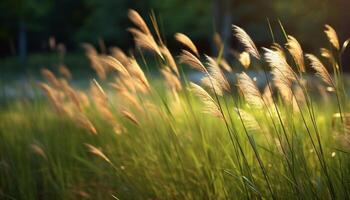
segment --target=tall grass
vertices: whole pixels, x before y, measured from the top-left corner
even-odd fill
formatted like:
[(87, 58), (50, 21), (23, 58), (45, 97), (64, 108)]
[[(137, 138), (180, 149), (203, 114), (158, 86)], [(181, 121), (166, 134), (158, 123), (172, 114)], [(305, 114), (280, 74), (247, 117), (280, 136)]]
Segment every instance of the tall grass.
[[(217, 56), (201, 55), (189, 37), (182, 33), (176, 33), (175, 38), (184, 48), (176, 59), (167, 48), (156, 25), (156, 19), (152, 17), (154, 32), (150, 29), (140, 15), (134, 10), (130, 10), (129, 17), (136, 27), (128, 29), (134, 37), (141, 61), (131, 54), (126, 54), (118, 48), (111, 48), (109, 55), (99, 53), (92, 45), (83, 44), (92, 67), (98, 75), (98, 79), (92, 79), (89, 91), (77, 90), (70, 84), (72, 76), (66, 68), (59, 69), (59, 76), (46, 69), (41, 72), (47, 81), (38, 84), (47, 97), (50, 105), (39, 99), (30, 104), (14, 105), (0, 114), (1, 138), (0, 142), (1, 168), (0, 197), (7, 199), (79, 199), (83, 198), (100, 199), (283, 199), (349, 199), (350, 180), (349, 139), (350, 118), (340, 59), (348, 42), (341, 47), (334, 29), (326, 24), (325, 31), (331, 48), (323, 48), (321, 54), (327, 62), (323, 62), (313, 54), (305, 54), (296, 38), (284, 32), (286, 41), (285, 48), (275, 42), (271, 47), (259, 49), (247, 33), (241, 27), (233, 26), (233, 33), (242, 44), (244, 51), (234, 53), (241, 65), (233, 68), (220, 52)], [(154, 53), (163, 78), (154, 80), (147, 70), (147, 60), (143, 56), (145, 50)], [(256, 63), (260, 63), (264, 72), (264, 91), (257, 84), (257, 80), (244, 71), (251, 67), (251, 59)], [(200, 83), (191, 82), (183, 71), (189, 67), (203, 75)], [(311, 72), (319, 78), (317, 84), (308, 77)], [(237, 74), (238, 67), (243, 71)], [(230, 81), (234, 76), (236, 81)]]

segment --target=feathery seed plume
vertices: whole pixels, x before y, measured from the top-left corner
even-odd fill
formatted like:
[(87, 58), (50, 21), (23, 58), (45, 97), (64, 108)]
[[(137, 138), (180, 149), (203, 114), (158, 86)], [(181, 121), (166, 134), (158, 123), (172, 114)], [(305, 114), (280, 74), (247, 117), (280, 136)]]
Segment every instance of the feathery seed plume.
[(168, 48), (164, 45), (163, 44), (160, 48), (161, 51), (167, 62), (167, 63), (171, 69), (175, 72), (178, 77), (180, 76), (179, 73), (176, 63), (173, 57)]
[(38, 146), (40, 145), (35, 144), (31, 144), (30, 147), (34, 153), (42, 157), (47, 160), (48, 159), (46, 154), (42, 147)]
[(219, 66), (217, 62), (211, 57), (206, 55), (207, 63), (209, 70), (210, 78), (214, 79), (219, 85), (222, 91), (224, 90), (228, 92), (230, 92), (231, 89), (229, 84), (225, 76)]
[(196, 84), (191, 82), (189, 88), (190, 86), (190, 90), (197, 96), (198, 96), (204, 105), (204, 107), (203, 112), (213, 114), (214, 116), (222, 119), (223, 117), (222, 113), (221, 113), (219, 108), (217, 104), (214, 100), (203, 88)]
[(132, 9), (129, 9), (128, 14), (129, 19), (141, 30), (146, 34), (151, 34), (151, 33), (147, 25), (143, 19), (138, 12)]
[(61, 75), (63, 75), (66, 79), (70, 80), (72, 77), (72, 75), (69, 69), (64, 65), (60, 65), (59, 67), (59, 71)]
[(226, 60), (227, 59), (221, 58), (219, 62), (219, 64), (222, 68), (228, 72), (232, 72), (232, 68), (231, 67)]
[(38, 85), (42, 91), (43, 91), (50, 101), (50, 102), (53, 106), (56, 111), (59, 115), (66, 114), (66, 112), (62, 105), (62, 104), (58, 95), (57, 91), (50, 87), (48, 84), (44, 83), (39, 83)]
[(140, 126), (140, 124), (135, 115), (132, 113), (126, 110), (122, 110), (124, 111), (121, 111), (122, 115), (133, 123), (138, 126)]
[(325, 26), (325, 30), (324, 31), (326, 35), (327, 36), (329, 41), (332, 45), (332, 46), (338, 50), (340, 49), (340, 47), (338, 37), (336, 32), (330, 25), (326, 24)]
[(56, 77), (50, 70), (46, 69), (42, 69), (41, 72), (43, 76), (46, 80), (47, 81), (52, 84), (52, 86), (56, 87), (57, 88), (61, 87), (60, 86), (60, 84), (57, 78)]
[(147, 34), (135, 28), (129, 28), (128, 31), (133, 35), (134, 39), (135, 42), (138, 47), (141, 48), (147, 49), (154, 52), (160, 56), (163, 60), (163, 56), (161, 53), (158, 45), (151, 34)]
[(141, 112), (142, 111), (143, 111), (142, 107), (137, 98), (128, 91), (127, 90), (123, 90), (118, 93), (122, 98), (123, 99), (124, 99), (127, 104), (128, 102), (128, 105), (130, 105), (134, 108)]
[(279, 74), (284, 81), (291, 82), (296, 80), (295, 75), (295, 74), (287, 62), (285, 57), (282, 56), (279, 51), (275, 51), (270, 49), (264, 48), (262, 49), (265, 51), (264, 55), (265, 59), (269, 64), (272, 69), (273, 72), (271, 73)]
[(109, 158), (103, 153), (101, 149), (89, 144), (85, 143), (85, 145), (88, 149), (90, 153), (94, 154), (94, 155), (99, 157), (106, 161), (107, 162), (111, 164), (111, 162)]
[[(149, 91), (151, 87), (144, 73), (138, 63), (136, 59), (132, 57), (132, 58), (128, 59), (130, 60), (130, 65), (128, 65), (128, 68), (127, 68), (130, 74), (135, 77), (142, 83), (143, 89), (145, 91)], [(138, 84), (136, 83), (134, 82), (134, 84)]]
[(269, 64), (272, 69), (273, 80), (275, 85), (278, 89), (282, 97), (285, 102), (291, 105), (293, 101), (293, 97), (292, 86), (293, 81), (296, 81), (296, 77), (293, 71), (287, 62), (285, 57), (278, 51), (271, 50), (266, 48), (263, 48), (264, 52), (265, 51), (264, 55), (265, 59)]
[(317, 75), (327, 84), (331, 87), (334, 87), (333, 81), (331, 76), (324, 65), (322, 63), (317, 57), (311, 54), (306, 54), (306, 56), (310, 61), (311, 67), (315, 70)]
[(297, 65), (297, 66), (301, 72), (305, 72), (304, 60), (303, 53), (302, 49), (299, 43), (294, 37), (289, 35), (288, 38), (286, 45), (286, 47), (288, 50), (290, 54), (291, 54)]
[(87, 129), (91, 133), (95, 135), (97, 134), (97, 130), (96, 129), (92, 123), (86, 116), (81, 113), (80, 113), (78, 114), (74, 117), (74, 118), (78, 125), (82, 127), (83, 128)]
[(244, 97), (248, 103), (250, 105), (257, 108), (261, 108), (264, 106), (264, 102), (261, 94), (254, 81), (244, 72), (243, 72), (238, 75), (238, 86), (241, 92), (243, 93)]
[(272, 50), (280, 54), (280, 56), (285, 58), (286, 56), (283, 48), (280, 44), (276, 43), (273, 43), (271, 46), (271, 50)]
[(245, 48), (245, 51), (249, 53), (254, 57), (258, 59), (261, 57), (254, 43), (248, 34), (241, 28), (235, 25), (232, 25), (234, 33), (234, 34), (238, 40), (242, 43)]
[(328, 49), (324, 48), (320, 48), (320, 50), (321, 56), (330, 60), (334, 58), (333, 57), (332, 52)]
[(99, 60), (99, 55), (95, 48), (90, 44), (86, 43), (82, 44), (82, 46), (85, 50), (85, 53), (88, 58), (90, 62), (91, 67), (94, 69), (100, 79), (105, 80), (106, 78), (106, 70), (103, 66), (100, 59)]
[(257, 121), (254, 116), (242, 109), (236, 108), (235, 107), (235, 111), (240, 114), (241, 117), (243, 121), (244, 125), (248, 131), (253, 132), (261, 132), (262, 129)]
[(193, 68), (202, 72), (206, 72), (207, 71), (206, 69), (200, 60), (194, 55), (190, 52), (186, 50), (182, 50), (180, 55), (179, 58), (179, 62), (182, 63), (187, 64)]
[(210, 75), (205, 75), (201, 80), (201, 84), (205, 87), (209, 89), (211, 92), (215, 93), (220, 96), (224, 95), (223, 94), (223, 91), (221, 86), (220, 83), (209, 74)]
[(181, 83), (177, 76), (173, 74), (169, 67), (165, 66), (162, 70), (161, 68), (161, 72), (165, 78), (166, 82), (170, 89), (178, 91), (182, 89)]
[(175, 35), (175, 39), (182, 44), (188, 48), (194, 53), (195, 53), (196, 56), (199, 57), (199, 55), (198, 51), (196, 47), (192, 41), (189, 37), (182, 33), (176, 33)]
[(129, 62), (127, 55), (119, 48), (117, 47), (111, 47), (110, 50), (112, 56), (116, 59), (121, 62), (123, 66), (127, 66)]
[(239, 58), (238, 59), (239, 61), (245, 69), (249, 68), (250, 64), (251, 60), (250, 62), (250, 57), (248, 53), (247, 52), (243, 52), (239, 54)]
[(100, 56), (101, 61), (106, 64), (110, 66), (117, 71), (123, 74), (123, 75), (127, 75), (128, 71), (125, 68), (121, 62), (120, 62), (115, 58), (111, 56)]

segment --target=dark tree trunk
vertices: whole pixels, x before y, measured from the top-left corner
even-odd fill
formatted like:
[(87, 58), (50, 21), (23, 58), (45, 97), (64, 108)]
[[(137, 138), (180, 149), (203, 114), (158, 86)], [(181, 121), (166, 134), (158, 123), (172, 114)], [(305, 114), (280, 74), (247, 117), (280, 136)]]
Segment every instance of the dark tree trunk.
[(13, 38), (11, 37), (9, 40), (9, 46), (12, 57), (13, 56), (17, 55), (16, 54), (16, 49), (15, 44), (17, 43), (15, 43)]
[(18, 45), (19, 59), (21, 63), (21, 64), (25, 64), (27, 56), (27, 32), (26, 25), (22, 20), (19, 24), (18, 37)]
[[(214, 24), (215, 30), (219, 35), (224, 46), (223, 52), (223, 56), (226, 57), (229, 52), (229, 48), (232, 36), (231, 32), (232, 16), (232, 11), (231, 13), (232, 5), (231, 7), (232, 3), (233, 0), (214, 0), (213, 5)], [(214, 45), (214, 52), (219, 53), (220, 49), (219, 49)]]
[[(340, 1), (341, 9), (339, 12), (341, 13), (339, 19), (341, 32), (341, 36), (340, 41), (342, 46), (342, 42), (349, 38), (350, 38), (350, 20), (349, 22), (350, 16), (350, 12), (348, 12), (348, 8), (350, 7), (350, 1), (348, 0), (342, 0)], [(343, 55), (342, 62), (343, 66), (343, 70), (347, 72), (350, 72), (350, 46), (348, 46)]]

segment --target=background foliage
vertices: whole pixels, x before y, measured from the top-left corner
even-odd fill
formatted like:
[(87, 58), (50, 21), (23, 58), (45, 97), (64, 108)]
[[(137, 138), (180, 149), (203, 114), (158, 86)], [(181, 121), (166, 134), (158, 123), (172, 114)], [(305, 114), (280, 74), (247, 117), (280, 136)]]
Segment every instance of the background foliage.
[(320, 42), (322, 38), (315, 36), (322, 28), (323, 24), (330, 23), (338, 30), (341, 39), (345, 35), (349, 35), (349, 20), (341, 20), (349, 17), (346, 10), (350, 3), (345, 0), (296, 0), (292, 1), (278, 0), (267, 1), (259, 0), (244, 1), (240, 0), (156, 0), (146, 0), (142, 1), (134, 0), (53, 0), (40, 1), (36, 0), (2, 0), (0, 4), (0, 18), (1, 22), (0, 27), (0, 56), (17, 55), (19, 24), (24, 23), (27, 29), (28, 47), (28, 52), (40, 52), (47, 49), (47, 39), (54, 35), (58, 42), (65, 43), (69, 50), (77, 50), (81, 42), (91, 42), (96, 44), (99, 38), (103, 38), (107, 44), (120, 46), (125, 49), (132, 46), (131, 37), (125, 30), (131, 24), (127, 19), (127, 9), (133, 8), (139, 11), (145, 17), (153, 10), (159, 21), (163, 35), (171, 42), (174, 32), (185, 32), (205, 50), (210, 50), (210, 41), (217, 24), (222, 23), (222, 15), (216, 20), (214, 14), (228, 12), (231, 17), (231, 22), (246, 28), (248, 32), (258, 33), (254, 37), (257, 42), (263, 44), (271, 42), (266, 21), (269, 17), (274, 28), (278, 28), (277, 19), (280, 19), (290, 33), (294, 35), (307, 46), (311, 47)]

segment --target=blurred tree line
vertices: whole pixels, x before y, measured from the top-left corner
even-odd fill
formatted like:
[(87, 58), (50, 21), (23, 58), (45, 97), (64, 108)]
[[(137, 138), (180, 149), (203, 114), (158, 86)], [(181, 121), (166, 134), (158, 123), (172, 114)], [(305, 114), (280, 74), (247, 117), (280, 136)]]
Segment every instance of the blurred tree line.
[(127, 17), (127, 9), (132, 8), (140, 12), (150, 24), (149, 15), (154, 12), (163, 35), (172, 46), (173, 34), (177, 32), (183, 32), (190, 36), (201, 49), (208, 51), (212, 49), (211, 42), (214, 32), (218, 32), (226, 42), (235, 44), (231, 37), (231, 23), (236, 24), (247, 30), (258, 43), (263, 45), (272, 42), (267, 22), (269, 17), (277, 38), (283, 42), (277, 19), (281, 20), (288, 33), (293, 35), (308, 48), (318, 47), (320, 42), (325, 43), (322, 32), (324, 23), (329, 23), (337, 30), (342, 40), (346, 39), (345, 36), (350, 36), (350, 15), (347, 10), (350, 6), (350, 1), (346, 0), (243, 0), (0, 0), (0, 7), (0, 56), (17, 55), (25, 56), (26, 52), (42, 52), (48, 49), (47, 41), (50, 36), (54, 36), (57, 42), (64, 43), (68, 50), (77, 50), (81, 42), (90, 42), (96, 44), (102, 39), (109, 45), (116, 45), (126, 49), (132, 46), (132, 36), (125, 30), (131, 25)]

